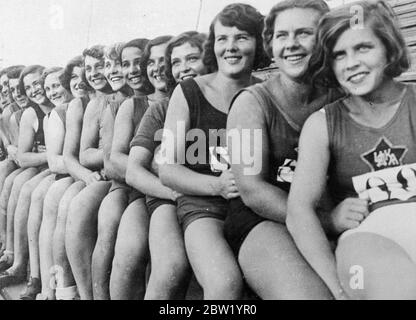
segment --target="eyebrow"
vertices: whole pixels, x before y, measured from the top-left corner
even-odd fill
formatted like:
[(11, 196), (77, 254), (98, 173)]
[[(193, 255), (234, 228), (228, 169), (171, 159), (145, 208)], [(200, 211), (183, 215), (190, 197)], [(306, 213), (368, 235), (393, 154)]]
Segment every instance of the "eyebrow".
[[(364, 45), (368, 46), (372, 46), (375, 44), (371, 41), (364, 41), (354, 44), (353, 48), (356, 49), (359, 47)], [(342, 49), (338, 50), (333, 50), (333, 54), (343, 52), (345, 51), (345, 49)]]

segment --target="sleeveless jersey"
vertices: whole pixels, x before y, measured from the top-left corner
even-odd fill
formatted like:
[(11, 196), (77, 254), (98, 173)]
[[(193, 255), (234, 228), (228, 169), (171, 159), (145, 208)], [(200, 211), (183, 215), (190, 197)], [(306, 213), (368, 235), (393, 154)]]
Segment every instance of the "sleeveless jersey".
[[(297, 163), (298, 149), (298, 144), (301, 130), (306, 119), (310, 115), (338, 97), (334, 93), (324, 94), (310, 103), (306, 112), (301, 119), (295, 120), (287, 110), (298, 107), (291, 101), (286, 96), (281, 88), (283, 87), (279, 73), (276, 77), (270, 80), (244, 89), (239, 92), (247, 91), (254, 96), (263, 112), (266, 123), (266, 128), (269, 141), (269, 165), (268, 182), (288, 192), (292, 181), (295, 168)], [(234, 99), (238, 96), (237, 94)]]
[(380, 128), (371, 128), (358, 123), (349, 116), (348, 110), (343, 99), (325, 107), (326, 118), (330, 149), (329, 180), (329, 188), (337, 204), (348, 197), (359, 197), (370, 201), (370, 211), (382, 206), (405, 201), (415, 201), (416, 191), (416, 107), (416, 85), (406, 85), (404, 96), (394, 116), (387, 124)]
[(186, 141), (186, 147), (185, 166), (194, 171), (203, 174), (218, 176), (225, 170), (229, 168), (229, 161), (226, 146), (226, 132), (227, 114), (220, 111), (211, 105), (204, 96), (198, 85), (193, 78), (180, 83), (182, 89), (188, 105), (190, 114), (190, 126), (186, 137), (192, 137)]
[(35, 110), (38, 121), (38, 128), (35, 134), (33, 146), (33, 152), (39, 152), (40, 147), (45, 147), (45, 140), (44, 133), (43, 120), (46, 114), (43, 111), (38, 105), (34, 104), (34, 105), (30, 106)]
[[(64, 126), (65, 131), (66, 129), (66, 115), (69, 104), (70, 103), (67, 103), (53, 109), (56, 111)], [(82, 105), (84, 111), (89, 101), (89, 98), (87, 97), (82, 97), (80, 98)]]

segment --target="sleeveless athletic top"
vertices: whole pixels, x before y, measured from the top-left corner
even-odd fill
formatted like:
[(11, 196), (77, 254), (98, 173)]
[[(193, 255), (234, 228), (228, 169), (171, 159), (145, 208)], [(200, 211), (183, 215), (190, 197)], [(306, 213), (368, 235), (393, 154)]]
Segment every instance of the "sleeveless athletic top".
[[(276, 76), (267, 81), (244, 89), (237, 94), (234, 99), (243, 91), (249, 92), (257, 100), (266, 121), (266, 128), (269, 141), (269, 166), (268, 175), (266, 178), (269, 183), (287, 192), (289, 192), (297, 162), (298, 150), (298, 145), (301, 129), (308, 116), (343, 95), (337, 91), (332, 91), (322, 94), (317, 90), (314, 95), (318, 97), (307, 105), (307, 112), (296, 120), (291, 116), (287, 110), (298, 107), (285, 94), (283, 90), (282, 80), (279, 73)], [(240, 197), (230, 200), (230, 212), (235, 213), (240, 212), (245, 205)], [(319, 207), (323, 209), (330, 205), (326, 193), (319, 202)]]
[(20, 110), (20, 108), (16, 103), (12, 103), (10, 106), (11, 114), (12, 114)]
[(330, 148), (329, 181), (329, 188), (337, 204), (348, 197), (359, 197), (370, 201), (370, 211), (382, 206), (404, 201), (415, 202), (416, 190), (416, 108), (416, 85), (406, 85), (404, 96), (394, 116), (387, 124), (380, 128), (370, 128), (356, 122), (349, 115), (348, 111), (343, 99), (325, 107), (327, 126)]
[(39, 151), (39, 147), (41, 146), (45, 147), (45, 140), (44, 133), (43, 120), (46, 114), (43, 111), (38, 105), (34, 104), (34, 105), (30, 106), (35, 110), (38, 121), (38, 128), (35, 134), (33, 146), (33, 152), (37, 152)]
[[(66, 129), (66, 115), (69, 104), (70, 103), (67, 103), (53, 109), (57, 112), (57, 113), (61, 120), (64, 126), (65, 131)], [(80, 98), (82, 105), (84, 111), (89, 101), (89, 98), (87, 97), (82, 97)]]
[(149, 107), (149, 103), (147, 97), (134, 97), (133, 100), (134, 105), (134, 109), (133, 122), (135, 130), (134, 131), (134, 135), (136, 134), (139, 127), (141, 121), (145, 113)]
[[(54, 109), (58, 115), (62, 122), (65, 129), (66, 119), (66, 114), (68, 107), (69, 103), (66, 103), (59, 106)], [(50, 113), (49, 116), (50, 118)]]
[[(198, 85), (193, 78), (180, 83), (182, 89), (189, 108), (190, 116), (190, 127), (187, 136), (192, 135), (192, 141), (186, 141), (186, 149), (185, 166), (194, 171), (203, 174), (218, 176), (229, 167), (228, 155), (226, 151), (226, 132), (227, 114), (220, 111), (211, 105), (204, 96)], [(191, 135), (191, 129), (194, 134)], [(192, 155), (194, 159), (191, 159)]]
[(325, 94), (314, 100), (308, 105), (308, 109), (301, 119), (295, 120), (287, 110), (298, 107), (283, 93), (280, 73), (276, 77), (265, 82), (244, 89), (237, 94), (233, 100), (243, 91), (249, 92), (257, 100), (266, 121), (266, 128), (269, 139), (269, 165), (268, 182), (288, 192), (292, 181), (295, 168), (297, 163), (298, 149), (298, 145), (301, 129), (308, 116), (318, 110), (338, 97), (335, 92)]

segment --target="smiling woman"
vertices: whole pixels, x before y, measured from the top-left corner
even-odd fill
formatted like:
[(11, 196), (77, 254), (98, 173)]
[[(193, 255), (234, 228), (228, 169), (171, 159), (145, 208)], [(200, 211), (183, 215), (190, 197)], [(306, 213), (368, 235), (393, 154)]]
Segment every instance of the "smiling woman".
[[(245, 87), (259, 81), (250, 75), (254, 67), (265, 63), (261, 35), (263, 16), (253, 7), (243, 4), (233, 4), (224, 8), (215, 18), (211, 24), (209, 36), (205, 46), (204, 63), (213, 73), (185, 80), (179, 84), (173, 92), (169, 105), (165, 122), (165, 132), (173, 133), (175, 142), (172, 146), (166, 139), (162, 143), (161, 151), (173, 148), (173, 158), (159, 168), (160, 178), (163, 184), (184, 195), (177, 199), (177, 212), (185, 237), (185, 245), (189, 260), (194, 270), (197, 279), (204, 291), (204, 299), (237, 299), (242, 297), (243, 282), (239, 267), (223, 234), (223, 227), (228, 205), (228, 200), (239, 196), (232, 172), (226, 168), (223, 172), (213, 165), (216, 158), (210, 154), (220, 154), (225, 148), (225, 130), (229, 105), (234, 94)], [(209, 137), (212, 130), (222, 131), (223, 135), (198, 151), (204, 160), (202, 164), (196, 164), (190, 159), (185, 159), (185, 165), (181, 161), (181, 155), (191, 148), (184, 135), (176, 134), (179, 126), (184, 124), (186, 133), (195, 128), (203, 132), (205, 137)]]

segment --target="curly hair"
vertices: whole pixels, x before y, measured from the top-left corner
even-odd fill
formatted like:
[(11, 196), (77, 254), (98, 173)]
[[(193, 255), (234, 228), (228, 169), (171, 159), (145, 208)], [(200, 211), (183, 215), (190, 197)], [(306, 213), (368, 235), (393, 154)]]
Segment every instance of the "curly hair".
[(187, 31), (171, 39), (168, 44), (166, 49), (165, 56), (165, 74), (167, 81), (168, 91), (171, 92), (176, 85), (176, 82), (173, 76), (172, 71), (172, 63), (171, 56), (174, 48), (182, 45), (188, 43), (193, 47), (197, 47), (202, 54), (203, 52), (203, 45), (207, 38), (206, 34), (195, 31)]
[(256, 39), (256, 51), (253, 68), (254, 70), (263, 68), (268, 66), (271, 61), (265, 52), (263, 46), (262, 29), (263, 31), (264, 16), (253, 7), (247, 4), (238, 3), (228, 5), (215, 17), (210, 26), (208, 38), (205, 44), (203, 61), (209, 70), (214, 71), (218, 70), (218, 66), (214, 50), (215, 42), (215, 25), (218, 21), (223, 25), (229, 27), (235, 27), (240, 30), (245, 31)]
[[(70, 92), (71, 92), (70, 85), (70, 83), (72, 76), (73, 71), (75, 67), (79, 67), (83, 70), (84, 68), (84, 57), (80, 55), (75, 57), (69, 61), (65, 67), (63, 72), (60, 76), (59, 79), (63, 87)], [(85, 90), (93, 92), (94, 90), (88, 83), (85, 78), (85, 75), (84, 70), (82, 73), (82, 81), (85, 86)]]
[[(165, 36), (160, 36), (153, 39), (148, 42), (145, 48), (141, 61), (140, 65), (140, 69), (144, 71), (143, 74), (146, 81), (150, 84), (150, 80), (148, 78), (147, 71), (147, 67), (148, 61), (150, 57), (152, 47), (167, 43), (173, 38), (172, 36), (168, 35), (163, 35)], [(152, 93), (154, 92), (154, 88), (151, 85), (152, 89)]]
[(281, 2), (272, 7), (272, 8), (265, 20), (263, 34), (264, 48), (269, 57), (273, 59), (272, 46), (271, 42), (273, 37), (276, 17), (282, 12), (287, 10), (296, 8), (303, 9), (311, 9), (315, 10), (321, 14), (322, 16), (331, 10), (324, 0), (286, 0)]
[(410, 61), (405, 41), (401, 33), (397, 18), (392, 8), (383, 0), (372, 1), (372, 0), (354, 2), (339, 8), (332, 11), (322, 18), (318, 27), (317, 44), (310, 61), (309, 76), (312, 81), (322, 86), (331, 87), (340, 87), (333, 71), (332, 64), (333, 61), (332, 54), (333, 49), (337, 41), (342, 34), (351, 27), (351, 21), (354, 15), (354, 7), (361, 6), (365, 25), (370, 28), (383, 44), (386, 50), (388, 64), (384, 72), (387, 77), (394, 78), (399, 76), (410, 67)]
[(93, 57), (94, 58), (100, 60), (104, 59), (104, 51), (105, 47), (102, 45), (95, 45), (93, 46), (85, 49), (82, 54), (84, 58), (87, 56)]
[(119, 42), (114, 44), (113, 44), (104, 48), (104, 57), (110, 60), (121, 60), (121, 54), (123, 49), (125, 45), (125, 43)]

